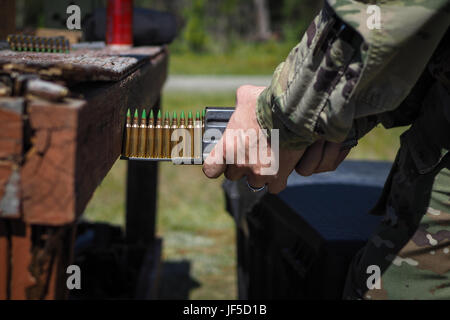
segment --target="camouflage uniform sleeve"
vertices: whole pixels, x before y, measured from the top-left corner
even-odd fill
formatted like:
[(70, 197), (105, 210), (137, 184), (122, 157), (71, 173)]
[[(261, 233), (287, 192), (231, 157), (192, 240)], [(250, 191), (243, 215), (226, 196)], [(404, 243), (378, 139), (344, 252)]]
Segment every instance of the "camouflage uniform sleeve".
[(381, 28), (368, 29), (367, 21), (370, 16), (367, 12), (368, 5), (354, 0), (328, 0), (308, 28), (300, 43), (292, 49), (286, 60), (277, 67), (273, 75), (271, 85), (263, 91), (259, 98), (256, 112), (259, 124), (264, 129), (279, 129), (281, 147), (296, 149), (306, 147), (319, 138), (340, 143), (350, 136), (358, 137), (366, 133), (380, 121), (377, 115), (396, 109), (406, 97), (423, 71), (429, 59), (449, 25), (450, 19), (449, 0), (414, 0), (384, 1), (378, 5), (381, 19)]

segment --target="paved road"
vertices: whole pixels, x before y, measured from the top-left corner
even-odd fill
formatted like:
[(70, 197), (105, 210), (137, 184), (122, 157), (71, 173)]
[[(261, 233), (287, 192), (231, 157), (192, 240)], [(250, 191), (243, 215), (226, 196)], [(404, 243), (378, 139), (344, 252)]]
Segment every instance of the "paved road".
[(246, 84), (265, 86), (269, 85), (271, 80), (271, 76), (207, 76), (197, 75), (193, 76), (183, 75), (174, 75), (169, 77), (164, 88), (164, 91), (188, 91), (192, 92), (225, 91), (231, 91), (235, 90), (240, 86)]

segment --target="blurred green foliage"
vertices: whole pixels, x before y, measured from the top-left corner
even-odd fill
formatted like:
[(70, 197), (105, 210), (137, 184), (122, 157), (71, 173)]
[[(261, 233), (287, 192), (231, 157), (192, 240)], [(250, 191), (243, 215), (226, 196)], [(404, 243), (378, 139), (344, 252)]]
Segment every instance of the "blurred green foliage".
[(286, 58), (292, 47), (289, 43), (280, 43), (272, 40), (264, 43), (242, 43), (225, 52), (208, 52), (198, 53), (188, 50), (173, 50), (171, 46), (171, 54), (169, 67), (171, 74), (191, 74), (214, 75), (271, 75), (278, 64)]
[(213, 1), (198, 0), (184, 0), (185, 5), (183, 10), (179, 37), (170, 45), (171, 55), (170, 73), (177, 74), (271, 74), (279, 63), (285, 59), (291, 49), (300, 39), (312, 19), (321, 6), (320, 2), (309, 0), (287, 0), (277, 1), (267, 0), (267, 8), (269, 12), (272, 36), (268, 41), (260, 41), (255, 38), (257, 34), (253, 0), (247, 0), (240, 1), (234, 0)]
[(187, 19), (187, 23), (183, 33), (183, 37), (187, 44), (189, 49), (195, 52), (203, 52), (206, 48), (207, 40), (208, 38), (205, 21), (206, 19), (205, 0), (193, 0), (192, 5), (184, 10), (184, 15)]

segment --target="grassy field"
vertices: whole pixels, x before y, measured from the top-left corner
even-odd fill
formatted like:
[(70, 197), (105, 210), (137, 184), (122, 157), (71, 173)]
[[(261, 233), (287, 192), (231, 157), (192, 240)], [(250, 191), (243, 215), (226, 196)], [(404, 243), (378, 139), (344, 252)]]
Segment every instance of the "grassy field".
[[(224, 198), (221, 186), (222, 178), (215, 180), (209, 180), (204, 177), (199, 166), (174, 166), (168, 162), (160, 165), (159, 178), (157, 233), (164, 238), (164, 259), (168, 265), (186, 264), (189, 268), (188, 298), (193, 299), (235, 299), (237, 294), (236, 281), (235, 240), (233, 221), (225, 210)], [(124, 226), (124, 202), (126, 161), (117, 161), (113, 168), (96, 192), (85, 213), (87, 220), (102, 221)], [(405, 128), (386, 130), (380, 127), (373, 130), (350, 154), (350, 158), (363, 159), (393, 160), (399, 144), (398, 136)], [(166, 110), (196, 110), (205, 105), (215, 106), (234, 105), (234, 92), (217, 94), (172, 94), (164, 96), (163, 105)], [(176, 292), (181, 283), (172, 274), (162, 279), (163, 291), (162, 296), (166, 298), (181, 298)]]
[(219, 75), (268, 75), (272, 74), (277, 65), (285, 59), (294, 45), (285, 43), (268, 42), (266, 43), (257, 43), (241, 45), (236, 48), (225, 53), (212, 53), (198, 54), (187, 51), (177, 51), (173, 50), (171, 53), (170, 68), (170, 74), (186, 74)]

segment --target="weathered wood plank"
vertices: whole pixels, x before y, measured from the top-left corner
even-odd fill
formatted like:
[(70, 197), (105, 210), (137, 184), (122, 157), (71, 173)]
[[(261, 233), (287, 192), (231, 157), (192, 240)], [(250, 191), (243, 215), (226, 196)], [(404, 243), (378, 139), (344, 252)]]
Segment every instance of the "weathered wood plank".
[(72, 259), (72, 253), (75, 225), (59, 227), (49, 227), (32, 225), (24, 223), (18, 220), (10, 220), (11, 230), (11, 261), (10, 284), (10, 299), (16, 300), (29, 299), (35, 300), (42, 299), (62, 299), (67, 296), (66, 277), (65, 271)]
[(75, 50), (70, 53), (57, 53), (19, 52), (8, 50), (0, 50), (0, 70), (9, 73), (13, 72), (38, 74), (42, 79), (57, 80), (65, 80), (71, 83), (86, 81), (117, 81), (124, 78), (142, 65), (160, 54), (164, 50), (164, 47), (142, 47), (138, 48), (131, 48), (126, 50), (116, 51), (106, 48), (99, 50), (87, 50), (85, 49)]
[(20, 176), (18, 164), (14, 162), (7, 160), (0, 160), (0, 217), (5, 218), (16, 218), (20, 217)]
[(11, 218), (16, 218), (20, 216), (20, 180), (19, 163), (22, 158), (23, 148), (23, 121), (24, 99), (15, 97), (4, 97), (0, 99), (0, 191), (0, 217)]
[(19, 300), (27, 299), (27, 296), (25, 288), (32, 286), (36, 284), (36, 280), (28, 270), (32, 260), (32, 250), (31, 229), (31, 225), (26, 225), (19, 221), (10, 221), (12, 230), (11, 239), (11, 265), (12, 267), (10, 275), (10, 299)]
[(24, 106), (24, 98), (18, 97), (0, 97), (0, 104), (0, 159), (18, 160), (22, 155), (23, 133), (23, 120), (22, 118)]
[(81, 214), (96, 188), (110, 169), (120, 154), (123, 134), (124, 120), (127, 108), (141, 107), (154, 105), (160, 94), (167, 72), (167, 54), (161, 54), (122, 80), (116, 83), (83, 85), (72, 88), (72, 92), (85, 96), (84, 100), (68, 100), (64, 104), (42, 100), (31, 100), (28, 105), (28, 115), (31, 128), (34, 133), (30, 150), (26, 153), (24, 166), (21, 171), (22, 206), (24, 219), (27, 223), (51, 225), (61, 225), (73, 222), (77, 215)]
[(53, 103), (43, 100), (35, 100), (29, 103), (28, 112), (31, 127), (35, 134), (32, 140), (32, 146), (26, 154), (24, 164), (21, 170), (21, 180), (22, 206), (24, 221), (37, 224), (48, 222), (55, 225), (65, 224), (75, 220), (75, 184), (76, 180), (75, 173), (75, 167), (77, 144), (77, 124), (79, 110), (85, 106), (85, 101), (73, 100), (67, 103)]

